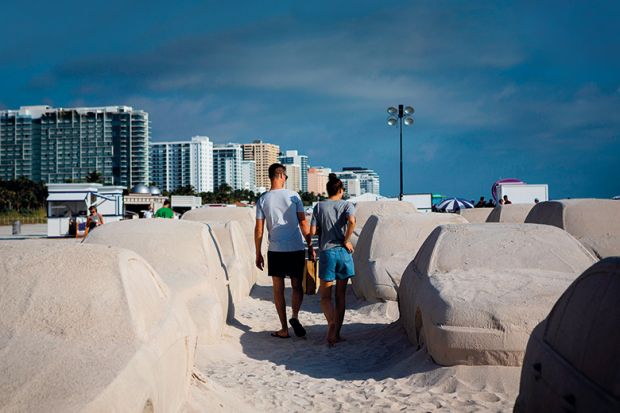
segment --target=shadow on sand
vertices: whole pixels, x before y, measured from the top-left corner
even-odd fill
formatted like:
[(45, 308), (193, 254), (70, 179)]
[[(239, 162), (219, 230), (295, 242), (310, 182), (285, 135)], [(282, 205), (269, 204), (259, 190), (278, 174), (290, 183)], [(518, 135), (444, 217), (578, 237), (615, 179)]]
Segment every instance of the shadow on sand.
[[(231, 325), (242, 330), (241, 341), (243, 351), (248, 357), (258, 360), (266, 360), (290, 370), (316, 378), (342, 380), (382, 380), (388, 378), (399, 378), (436, 369), (437, 365), (432, 362), (425, 351), (416, 351), (416, 347), (410, 343), (400, 322), (376, 323), (377, 317), (367, 317), (373, 319), (367, 323), (361, 322), (345, 323), (341, 333), (347, 340), (329, 348), (325, 342), (327, 327), (325, 320), (321, 318), (320, 324), (305, 324), (307, 335), (303, 338), (278, 339), (270, 336), (271, 331), (253, 331), (236, 318)], [(372, 313), (372, 305), (355, 297), (350, 287), (347, 296), (347, 312), (356, 311), (356, 320), (361, 319), (360, 315)], [(304, 322), (303, 312), (322, 314), (318, 296), (304, 296), (300, 321)], [(257, 286), (252, 291), (253, 298), (272, 302), (272, 290), (270, 286)], [(286, 297), (290, 301), (290, 288), (287, 288)], [(273, 308), (273, 317), (277, 317)], [(320, 320), (315, 315), (313, 320)]]

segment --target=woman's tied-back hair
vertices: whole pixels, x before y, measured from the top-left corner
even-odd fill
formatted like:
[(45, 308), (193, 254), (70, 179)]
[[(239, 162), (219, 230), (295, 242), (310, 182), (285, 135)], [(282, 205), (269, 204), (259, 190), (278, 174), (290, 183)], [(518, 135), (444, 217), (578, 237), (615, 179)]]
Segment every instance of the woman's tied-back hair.
[(270, 179), (274, 179), (278, 174), (285, 174), (286, 172), (286, 167), (283, 165), (279, 163), (275, 163), (269, 166), (268, 173)]
[(344, 188), (342, 181), (338, 178), (336, 174), (332, 173), (329, 174), (328, 183), (326, 184), (326, 188), (328, 195), (328, 196), (332, 196), (336, 195), (339, 191), (339, 190)]

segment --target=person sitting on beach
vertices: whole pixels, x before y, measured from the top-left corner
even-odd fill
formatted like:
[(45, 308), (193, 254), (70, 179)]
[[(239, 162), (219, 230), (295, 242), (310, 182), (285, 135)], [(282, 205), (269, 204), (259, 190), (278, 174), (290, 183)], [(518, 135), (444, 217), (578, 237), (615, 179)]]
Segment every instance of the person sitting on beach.
[[(314, 207), (312, 216), (311, 229), (312, 234), (319, 233), (319, 263), (320, 293), (321, 299), (320, 304), (328, 324), (327, 342), (331, 346), (342, 340), (340, 333), (344, 319), (346, 290), (349, 279), (355, 275), (354, 264), (352, 259), (353, 247), (350, 241), (356, 222), (354, 214), (355, 210), (352, 203), (342, 200), (345, 191), (341, 180), (334, 174), (330, 174), (326, 187), (329, 199), (320, 202)], [(332, 288), (336, 285), (335, 308), (332, 304)]]
[(513, 203), (509, 200), (507, 195), (504, 195), (503, 198), (503, 204), (506, 205), (512, 204)]
[(155, 214), (155, 218), (162, 218), (173, 219), (174, 217), (174, 213), (170, 206), (171, 205), (169, 200), (165, 200), (162, 207), (157, 210)]
[(475, 208), (481, 208), (486, 206), (484, 205), (486, 205), (484, 196), (481, 196), (478, 202), (477, 204), (476, 202)]
[(94, 206), (89, 207), (90, 215), (87, 217), (86, 226), (89, 230), (89, 231), (92, 230), (97, 227), (104, 224), (104, 220), (102, 215), (98, 212), (96, 207)]
[(256, 221), (254, 234), (256, 253), (255, 265), (262, 271), (264, 267), (264, 260), (261, 249), (265, 223), (267, 224), (269, 244), (268, 251), (268, 275), (272, 278), (274, 302), (282, 328), (270, 334), (275, 338), (290, 338), (286, 317), (285, 285), (284, 280), (286, 276), (290, 276), (292, 289), (292, 316), (289, 321), (297, 337), (303, 337), (307, 333), (297, 318), (303, 299), (303, 293), (302, 280), (305, 267), (305, 253), (304, 236), (309, 249), (309, 253), (313, 254), (310, 228), (306, 219), (302, 201), (299, 195), (295, 192), (285, 188), (287, 178), (285, 165), (274, 163), (269, 167), (268, 172), (272, 187), (260, 197), (256, 204)]

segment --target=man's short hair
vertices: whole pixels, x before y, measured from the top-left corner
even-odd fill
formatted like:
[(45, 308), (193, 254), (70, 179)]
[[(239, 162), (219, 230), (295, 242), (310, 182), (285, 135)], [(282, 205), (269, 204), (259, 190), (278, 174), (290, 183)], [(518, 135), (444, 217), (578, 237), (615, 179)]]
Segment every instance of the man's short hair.
[(277, 176), (275, 175), (281, 174), (286, 172), (286, 167), (283, 165), (279, 163), (275, 163), (271, 165), (270, 166), (268, 170), (269, 179), (273, 179)]
[(163, 205), (164, 207), (169, 206), (170, 206), (170, 202), (169, 200), (165, 200), (163, 203)]

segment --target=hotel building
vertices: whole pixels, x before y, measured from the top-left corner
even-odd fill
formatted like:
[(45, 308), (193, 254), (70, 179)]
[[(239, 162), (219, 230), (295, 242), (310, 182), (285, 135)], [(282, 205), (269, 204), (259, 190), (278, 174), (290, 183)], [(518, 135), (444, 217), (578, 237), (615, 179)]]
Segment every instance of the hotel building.
[(90, 172), (98, 172), (103, 178), (105, 184), (129, 187), (139, 183), (149, 183), (149, 147), (150, 129), (148, 113), (125, 106), (62, 108), (54, 108), (50, 106), (24, 106), (17, 110), (0, 110), (0, 179), (9, 180), (22, 176), (35, 181), (43, 181), (47, 183), (61, 183), (75, 181), (83, 181)]
[(243, 157), (243, 152), (242, 145), (233, 143), (215, 144), (213, 147), (213, 185), (215, 190), (225, 183), (231, 186), (233, 190), (238, 189), (243, 189), (242, 181), (241, 164)]
[(297, 191), (308, 192), (308, 157), (305, 155), (299, 155), (297, 150), (288, 150), (285, 154), (279, 157), (280, 163), (286, 166), (288, 171), (290, 165), (295, 165), (299, 167), (299, 183)]
[(271, 164), (277, 163), (280, 152), (280, 147), (277, 145), (266, 143), (260, 140), (256, 140), (251, 143), (242, 145), (243, 151), (243, 160), (250, 160), (256, 162), (255, 168), (256, 184), (257, 187), (263, 187), (268, 190), (270, 187), (270, 182), (268, 174), (268, 169)]

